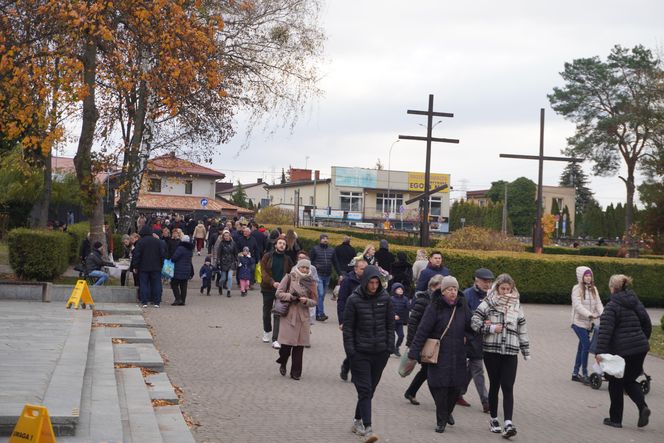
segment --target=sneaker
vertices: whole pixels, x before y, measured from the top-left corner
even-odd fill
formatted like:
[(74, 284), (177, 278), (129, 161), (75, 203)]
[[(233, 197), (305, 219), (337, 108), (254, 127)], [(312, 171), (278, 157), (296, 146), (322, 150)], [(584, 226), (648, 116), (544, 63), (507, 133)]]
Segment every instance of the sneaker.
[(160, 305), (159, 304), (155, 304), (154, 307), (155, 308), (160, 308)]
[(395, 349), (394, 354), (395, 356), (400, 357), (401, 357), (401, 352), (400, 354), (399, 349)]
[(588, 376), (586, 375), (582, 376), (579, 376), (580, 380), (579, 381), (584, 385), (589, 386), (590, 384), (590, 380)]
[(502, 431), (500, 424), (497, 418), (491, 418), (490, 421), (490, 431), (493, 433), (501, 433)]
[(364, 436), (367, 437), (364, 441), (364, 443), (369, 443), (376, 442), (379, 438), (374, 434), (371, 426), (366, 426)]
[(622, 424), (620, 423), (613, 422), (609, 419), (611, 418), (606, 418), (603, 420), (603, 424), (611, 427), (618, 428), (622, 428)]
[(470, 407), (471, 405), (462, 397), (464, 396), (459, 396), (456, 402), (457, 405), (465, 407)]
[(147, 304), (143, 304), (142, 307), (144, 308), (148, 308), (148, 305)]
[(279, 342), (275, 340), (275, 341), (272, 342), (272, 348), (276, 349), (280, 349), (281, 347), (282, 346), (278, 343)]
[(577, 374), (573, 374), (571, 378), (571, 381), (580, 382), (581, 382), (581, 377)]
[(353, 423), (351, 430), (354, 433), (358, 435), (365, 435), (365, 428), (363, 424), (361, 419), (355, 419), (354, 418)]
[(510, 423), (505, 426), (504, 432), (503, 430), (502, 434), (502, 438), (508, 439), (516, 435), (517, 433), (516, 427), (511, 423)]
[(270, 333), (268, 332), (263, 332), (262, 341), (265, 343), (269, 343), (270, 341)]

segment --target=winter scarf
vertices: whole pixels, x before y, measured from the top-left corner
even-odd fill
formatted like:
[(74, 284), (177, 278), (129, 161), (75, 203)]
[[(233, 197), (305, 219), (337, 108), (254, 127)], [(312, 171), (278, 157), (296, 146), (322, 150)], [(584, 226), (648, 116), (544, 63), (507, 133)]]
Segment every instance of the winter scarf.
[(496, 288), (492, 288), (486, 298), (487, 303), (495, 309), (503, 314), (506, 328), (513, 331), (517, 331), (519, 313), (520, 311), (520, 307), (519, 294), (515, 287), (513, 288), (513, 292), (505, 295), (499, 295)]

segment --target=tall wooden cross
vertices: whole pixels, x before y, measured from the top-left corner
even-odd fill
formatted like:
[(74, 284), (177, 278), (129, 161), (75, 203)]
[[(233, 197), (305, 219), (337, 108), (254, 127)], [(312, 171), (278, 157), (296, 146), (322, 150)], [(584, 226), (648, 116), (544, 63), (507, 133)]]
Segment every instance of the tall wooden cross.
[(540, 137), (539, 156), (527, 155), (505, 154), (498, 155), (502, 158), (511, 158), (533, 160), (538, 160), (539, 164), (539, 168), (537, 194), (537, 198), (536, 203), (537, 207), (535, 227), (533, 234), (533, 251), (539, 254), (542, 253), (543, 243), (543, 237), (541, 220), (542, 216), (542, 201), (543, 161), (583, 162), (583, 159), (570, 157), (560, 157), (544, 156), (544, 120), (545, 110), (541, 107), (540, 114)]
[[(459, 139), (436, 138), (432, 137), (433, 121), (433, 117), (454, 117), (454, 113), (433, 112), (433, 104), (434, 96), (430, 93), (429, 98), (427, 111), (411, 110), (407, 110), (407, 114), (422, 115), (427, 115), (427, 137), (400, 135), (397, 137), (401, 140), (409, 140), (426, 141), (426, 157), (425, 172), (424, 195), (427, 197), (431, 195), (430, 182), (431, 142), (453, 143), (458, 144)], [(429, 198), (423, 200), (423, 218), (420, 225), (420, 246), (428, 246), (429, 240)]]

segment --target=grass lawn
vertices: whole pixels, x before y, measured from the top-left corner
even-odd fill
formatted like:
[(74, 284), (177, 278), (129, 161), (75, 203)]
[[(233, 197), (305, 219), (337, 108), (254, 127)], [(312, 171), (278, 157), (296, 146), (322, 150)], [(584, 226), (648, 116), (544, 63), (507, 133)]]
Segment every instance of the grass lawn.
[(655, 355), (664, 358), (664, 331), (661, 327), (659, 323), (654, 323), (650, 340), (650, 352)]
[(9, 263), (8, 250), (8, 245), (6, 242), (2, 241), (1, 243), (0, 241), (0, 264), (4, 265), (8, 265)]

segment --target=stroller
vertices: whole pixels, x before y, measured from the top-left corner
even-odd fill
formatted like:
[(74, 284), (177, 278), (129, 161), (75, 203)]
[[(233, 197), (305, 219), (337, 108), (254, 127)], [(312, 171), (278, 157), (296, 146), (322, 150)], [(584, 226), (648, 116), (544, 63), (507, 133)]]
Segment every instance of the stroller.
[[(594, 372), (589, 375), (590, 388), (597, 390), (601, 388), (603, 381), (607, 378), (602, 372)], [(638, 382), (644, 395), (646, 395), (650, 392), (651, 384), (651, 377), (644, 371), (637, 379)], [(599, 328), (594, 326), (590, 346), (590, 351), (592, 354), (596, 354), (597, 341), (599, 333)]]

